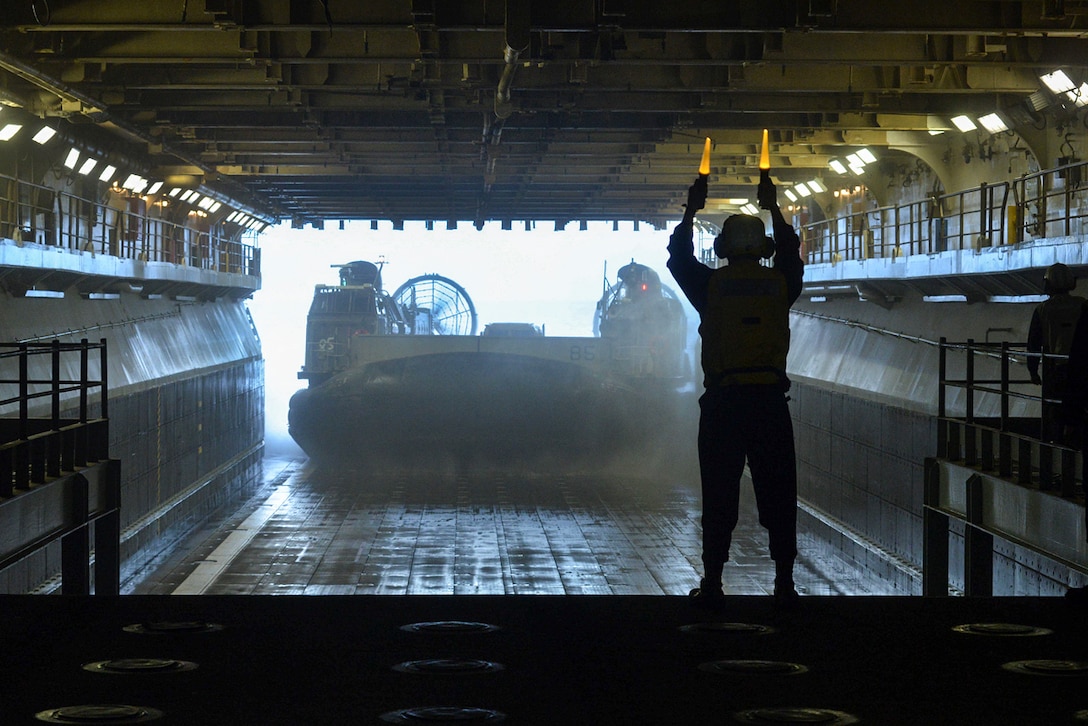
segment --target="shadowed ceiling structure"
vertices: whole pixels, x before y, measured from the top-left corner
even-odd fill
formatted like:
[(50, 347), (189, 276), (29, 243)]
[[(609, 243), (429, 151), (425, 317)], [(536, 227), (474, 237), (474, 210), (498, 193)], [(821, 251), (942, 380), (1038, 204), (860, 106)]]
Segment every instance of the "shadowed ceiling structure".
[(729, 212), (754, 193), (762, 129), (769, 128), (772, 174), (785, 185), (826, 173), (829, 160), (867, 148), (904, 153), (932, 142), (930, 132), (949, 129), (951, 116), (1004, 109), (1015, 123), (1034, 124), (1040, 75), (1062, 66), (1083, 69), (1088, 3), (921, 0), (886, 4), (859, 0), (702, 0), (674, 4), (651, 0), (367, 0), (171, 0), (9, 0), (0, 23), (0, 102), (41, 118), (66, 117), (65, 134), (139, 162), (149, 175), (199, 180), (273, 218), (304, 224), (343, 219), (462, 221), (537, 221), (638, 220), (659, 226), (678, 217), (707, 135), (713, 139), (710, 212)]

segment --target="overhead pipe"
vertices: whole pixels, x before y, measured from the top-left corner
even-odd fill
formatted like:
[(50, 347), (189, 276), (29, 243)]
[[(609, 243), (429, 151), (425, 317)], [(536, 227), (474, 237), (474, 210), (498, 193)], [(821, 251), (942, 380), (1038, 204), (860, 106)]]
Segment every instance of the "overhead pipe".
[(530, 18), (530, 0), (507, 0), (505, 11), (505, 31), (504, 68), (497, 88), (495, 100), (495, 113), (498, 118), (505, 119), (513, 113), (513, 106), (511, 100), (510, 89), (520, 56), (529, 48), (531, 27)]

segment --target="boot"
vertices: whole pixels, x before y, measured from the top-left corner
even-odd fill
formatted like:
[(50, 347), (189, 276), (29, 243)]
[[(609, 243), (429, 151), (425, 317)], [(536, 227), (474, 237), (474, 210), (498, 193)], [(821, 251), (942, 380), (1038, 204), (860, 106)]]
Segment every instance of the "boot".
[(774, 596), (776, 604), (789, 608), (796, 604), (799, 596), (796, 590), (793, 578), (793, 560), (786, 562), (776, 562), (776, 572), (774, 592)]

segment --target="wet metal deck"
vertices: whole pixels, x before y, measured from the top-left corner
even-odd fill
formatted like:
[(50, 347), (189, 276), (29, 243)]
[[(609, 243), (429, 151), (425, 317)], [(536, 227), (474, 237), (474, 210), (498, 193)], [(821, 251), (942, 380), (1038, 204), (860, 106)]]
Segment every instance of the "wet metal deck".
[[(191, 541), (189, 547), (129, 588), (138, 594), (441, 595), (683, 595), (699, 583), (699, 493), (683, 482), (625, 476), (609, 476), (407, 471), (383, 472), (316, 468), (304, 461), (270, 460), (266, 488), (235, 515)], [(765, 595), (773, 588), (773, 567), (767, 556), (765, 531), (758, 525), (747, 486), (746, 505), (723, 580), (726, 594)], [(804, 537), (796, 575), (804, 595), (871, 593), (872, 585)]]

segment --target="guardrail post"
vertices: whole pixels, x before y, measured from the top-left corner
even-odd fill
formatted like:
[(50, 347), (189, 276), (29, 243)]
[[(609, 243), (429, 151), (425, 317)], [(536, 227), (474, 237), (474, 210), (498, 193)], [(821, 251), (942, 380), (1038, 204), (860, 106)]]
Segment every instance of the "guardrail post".
[(949, 593), (949, 516), (940, 511), (940, 470), (935, 459), (927, 456), (924, 467), (923, 546), (923, 596), (947, 597)]
[(938, 357), (938, 449), (937, 453), (939, 458), (949, 458), (948, 443), (949, 425), (946, 418), (947, 413), (946, 409), (947, 403), (946, 389), (947, 339), (943, 336), (939, 338)]
[(978, 462), (977, 455), (976, 434), (974, 424), (974, 339), (968, 339), (966, 346), (966, 387), (965, 394), (966, 404), (963, 447), (963, 460), (966, 465), (973, 466)]
[(19, 347), (19, 438), (24, 441), (29, 438), (29, 373), (28, 366), (29, 346), (23, 342)]
[(965, 595), (989, 597), (993, 595), (993, 554), (994, 536), (983, 529), (984, 521), (983, 515), (984, 487), (982, 478), (977, 475), (971, 475), (966, 482), (966, 513), (964, 569), (965, 587)]
[(1031, 440), (1024, 438), (1020, 438), (1018, 448), (1018, 458), (1017, 483), (1023, 485), (1031, 485), (1033, 474)]
[(107, 464), (106, 487), (108, 494), (108, 512), (94, 521), (95, 556), (94, 577), (94, 594), (99, 595), (120, 595), (120, 537), (121, 533), (120, 506), (120, 460), (110, 459)]
[(6, 447), (0, 451), (0, 497), (7, 498), (13, 497), (13, 492), (15, 473), (16, 449), (13, 447)]
[(1062, 448), (1061, 453), (1061, 465), (1060, 478), (1061, 496), (1067, 498), (1071, 498), (1075, 495), (1076, 473), (1076, 462), (1077, 452), (1071, 449)]
[(1000, 432), (998, 439), (998, 452), (997, 456), (998, 470), (998, 474), (1003, 478), (1010, 478), (1012, 475), (1012, 438), (1007, 432)]
[(60, 402), (61, 380), (61, 348), (59, 339), (54, 339), (50, 346), (51, 368), (50, 394), (51, 414), (50, 429), (52, 433), (47, 437), (44, 444), (45, 468), (45, 474), (50, 477), (59, 477), (61, 472), (61, 464), (63, 444), (63, 438), (60, 432), (61, 427)]
[(73, 477), (75, 484), (75, 495), (68, 505), (72, 510), (70, 521), (80, 521), (85, 523), (61, 537), (62, 594), (90, 595), (90, 548), (88, 527), (86, 523), (89, 516), (89, 483), (85, 476), (76, 473)]
[(1041, 491), (1051, 490), (1055, 489), (1053, 460), (1054, 456), (1054, 450), (1052, 446), (1044, 441), (1038, 444), (1039, 455), (1038, 466), (1038, 485)]

